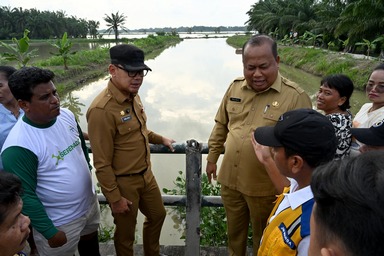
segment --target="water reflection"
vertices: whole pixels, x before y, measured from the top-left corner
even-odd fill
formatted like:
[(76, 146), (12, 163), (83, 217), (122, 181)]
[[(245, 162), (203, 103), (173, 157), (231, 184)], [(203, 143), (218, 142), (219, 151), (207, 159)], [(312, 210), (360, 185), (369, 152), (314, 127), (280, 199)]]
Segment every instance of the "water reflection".
[[(164, 51), (156, 58), (146, 61), (147, 65), (154, 70), (144, 78), (144, 82), (139, 92), (148, 117), (148, 127), (156, 132), (172, 138), (179, 142), (184, 142), (189, 139), (195, 139), (206, 143), (214, 122), (214, 116), (221, 100), (230, 82), (242, 73), (241, 56), (235, 54), (235, 50), (226, 44), (225, 39), (194, 39), (184, 41)], [(181, 155), (171, 155), (152, 155), (153, 168), (160, 188), (174, 188), (173, 182), (179, 171), (185, 172), (185, 157)], [(83, 131), (87, 131), (87, 125), (85, 114), (91, 102), (102, 89), (107, 86), (108, 74), (103, 78), (82, 87), (72, 92), (70, 96), (63, 96), (63, 104), (75, 104), (78, 112), (84, 114), (79, 116), (79, 122)], [(182, 232), (174, 221), (174, 217), (171, 212), (165, 221), (160, 243), (178, 245), (185, 243), (180, 239)], [(138, 243), (141, 243), (142, 215), (138, 219), (137, 233)], [(108, 216), (102, 221), (109, 222), (112, 226), (111, 220)], [(205, 168), (205, 159), (202, 167)]]
[[(185, 40), (174, 47), (167, 49), (159, 56), (146, 62), (153, 71), (146, 76), (139, 93), (144, 105), (148, 117), (148, 127), (161, 134), (171, 137), (180, 143), (192, 138), (200, 141), (207, 141), (213, 123), (213, 119), (221, 99), (231, 80), (242, 74), (241, 56), (234, 54), (234, 49), (226, 44), (225, 39), (195, 39), (193, 40)], [(85, 106), (78, 106), (84, 114), (94, 97), (107, 85), (107, 76), (72, 92), (72, 96), (78, 98)], [(79, 117), (81, 128), (86, 131), (88, 127), (84, 116)]]
[[(148, 116), (148, 127), (159, 133), (173, 138), (179, 142), (183, 142), (190, 139), (206, 142), (214, 122), (213, 120), (220, 102), (230, 82), (235, 78), (242, 75), (241, 56), (236, 54), (234, 49), (226, 44), (225, 39), (221, 38), (213, 39), (186, 39), (182, 42), (166, 50), (156, 57), (145, 62), (154, 70), (146, 76), (139, 93)], [(321, 78), (281, 64), (280, 69), (283, 75), (300, 84), (307, 92), (315, 104), (315, 96), (320, 84)], [(106, 72), (106, 76), (98, 80), (73, 91), (71, 97), (77, 98), (80, 105), (75, 108), (78, 113), (85, 113), (89, 105), (94, 98), (107, 84), (108, 76)], [(366, 100), (365, 93), (355, 91), (352, 97), (352, 113), (355, 113)], [(81, 128), (86, 131), (87, 127), (85, 116), (79, 115)], [(63, 98), (63, 102), (72, 100)], [(77, 104), (74, 102), (66, 104)]]
[(83, 115), (82, 108), (80, 107), (85, 107), (85, 104), (81, 102), (79, 97), (74, 97), (72, 92), (69, 92), (65, 97), (62, 104), (61, 105), (62, 107), (67, 108), (73, 112), (77, 120), (79, 120), (79, 117)]
[[(54, 47), (49, 43), (55, 43), (55, 40), (48, 40), (50, 41), (32, 42), (30, 44), (30, 49), (37, 49), (37, 58), (32, 58), (31, 62), (43, 59), (52, 57), (51, 52), (56, 53), (58, 49)], [(228, 37), (240, 34), (244, 34), (244, 32), (224, 32), (219, 34), (211, 32), (204, 33), (179, 33), (180, 38), (207, 38), (224, 37)], [(84, 43), (74, 42), (72, 45), (71, 51), (90, 50), (95, 49), (99, 47), (104, 47), (109, 48), (116, 43), (110, 42), (106, 43), (94, 42)], [(149, 35), (153, 35), (156, 33), (134, 33), (132, 34), (120, 34), (120, 38), (125, 39), (138, 39), (147, 37)], [(114, 39), (114, 34), (106, 34), (101, 37), (104, 39)], [(0, 45), (0, 53), (7, 52), (6, 48)]]

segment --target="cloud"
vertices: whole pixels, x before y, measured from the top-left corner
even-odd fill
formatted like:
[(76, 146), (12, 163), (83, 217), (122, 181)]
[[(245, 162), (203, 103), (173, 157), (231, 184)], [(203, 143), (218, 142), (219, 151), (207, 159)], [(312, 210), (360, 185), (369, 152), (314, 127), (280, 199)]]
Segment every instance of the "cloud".
[(103, 0), (85, 0), (81, 1), (75, 0), (40, 0), (36, 1), (24, 0), (1, 0), (1, 6), (20, 7), (27, 9), (34, 8), (43, 11), (64, 11), (67, 15), (88, 20), (95, 20), (100, 22), (102, 28), (106, 27), (103, 18), (107, 14), (119, 12), (127, 16), (126, 27), (132, 29), (157, 27), (204, 26), (243, 26), (248, 19), (246, 12), (250, 10), (251, 6), (256, 0), (239, 0), (235, 1), (229, 0), (150, 0), (144, 0), (133, 2), (118, 0), (109, 1)]

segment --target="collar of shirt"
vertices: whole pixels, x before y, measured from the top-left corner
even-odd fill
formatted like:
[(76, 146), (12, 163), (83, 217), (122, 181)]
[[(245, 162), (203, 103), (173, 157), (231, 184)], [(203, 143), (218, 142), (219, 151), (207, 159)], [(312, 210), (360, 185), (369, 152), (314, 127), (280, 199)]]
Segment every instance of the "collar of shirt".
[[(269, 90), (269, 89), (273, 89), (278, 92), (280, 92), (282, 87), (282, 78), (280, 72), (278, 72), (277, 76), (273, 84), (265, 90), (260, 92), (256, 92), (256, 94), (260, 94), (265, 92)], [(247, 83), (247, 82), (244, 78), (244, 81), (241, 87), (243, 89), (247, 88), (245, 89), (253, 90)]]
[(285, 196), (288, 201), (289, 204), (293, 211), (295, 209), (309, 200), (313, 198), (313, 194), (311, 189), (309, 185), (299, 190), (297, 190), (298, 186), (297, 182), (293, 179), (289, 179), (291, 180), (290, 193), (284, 193)]
[(132, 99), (128, 96), (122, 93), (116, 86), (111, 79), (108, 84), (108, 89), (113, 96), (117, 101), (120, 105), (121, 104), (126, 101), (132, 101), (133, 99), (132, 97)]

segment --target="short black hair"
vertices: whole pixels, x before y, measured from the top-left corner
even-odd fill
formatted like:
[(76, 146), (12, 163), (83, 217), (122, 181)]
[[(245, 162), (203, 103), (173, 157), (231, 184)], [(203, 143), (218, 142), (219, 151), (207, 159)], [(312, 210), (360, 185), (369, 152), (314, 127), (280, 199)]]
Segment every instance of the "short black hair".
[(335, 75), (330, 75), (325, 77), (321, 80), (320, 85), (325, 85), (332, 89), (333, 89), (337, 90), (341, 98), (342, 97), (346, 97), (346, 101), (340, 106), (338, 107), (343, 111), (345, 111), (351, 107), (350, 104), (350, 99), (352, 94), (354, 90), (354, 85), (352, 81), (348, 76), (341, 74), (333, 74)]
[(334, 143), (330, 143), (329, 145), (329, 149), (326, 151), (315, 151), (311, 152), (307, 151), (304, 155), (304, 153), (299, 153), (294, 150), (284, 146), (285, 154), (287, 158), (291, 156), (296, 155), (300, 156), (311, 168), (315, 168), (324, 164), (325, 164), (334, 159), (336, 148), (336, 140)]
[(1, 65), (0, 68), (0, 73), (4, 74), (6, 79), (9, 80), (9, 78), (16, 70), (17, 72), (17, 69), (11, 66), (5, 66)]
[(373, 71), (380, 70), (384, 70), (384, 63), (382, 63), (378, 65), (373, 69)]
[(19, 203), (21, 199), (22, 187), (22, 185), (20, 179), (16, 175), (4, 171), (0, 171), (0, 225), (3, 223), (10, 209), (10, 207), (15, 205)]
[(264, 34), (258, 34), (253, 36), (246, 42), (245, 42), (242, 48), (242, 56), (244, 59), (244, 51), (247, 45), (256, 46), (260, 46), (264, 44), (268, 44), (271, 46), (271, 50), (273, 55), (276, 60), (278, 56), (277, 49), (277, 45), (276, 41), (269, 36)]
[(47, 69), (43, 69), (36, 67), (23, 67), (12, 74), (9, 79), (8, 84), (11, 91), (14, 96), (17, 100), (21, 100), (30, 101), (33, 95), (32, 90), (38, 85), (42, 83), (47, 83), (53, 80), (55, 76), (53, 72)]
[(313, 216), (321, 233), (315, 237), (320, 237), (320, 246), (325, 246), (328, 242), (337, 240), (342, 243), (347, 255), (357, 256), (374, 255), (384, 255), (384, 247), (382, 243), (384, 232), (384, 151), (377, 151), (367, 152), (353, 158), (347, 158), (340, 160), (330, 162), (315, 169), (312, 176), (311, 186), (316, 204), (313, 212)]

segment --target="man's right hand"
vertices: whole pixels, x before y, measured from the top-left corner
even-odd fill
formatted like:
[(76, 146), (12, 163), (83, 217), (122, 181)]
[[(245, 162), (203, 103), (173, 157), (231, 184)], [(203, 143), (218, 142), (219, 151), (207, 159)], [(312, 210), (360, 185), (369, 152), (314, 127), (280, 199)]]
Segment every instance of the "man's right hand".
[(48, 238), (48, 243), (51, 248), (61, 247), (62, 246), (67, 243), (67, 239), (66, 234), (62, 231), (58, 231), (54, 236), (49, 239)]
[(132, 202), (123, 197), (118, 201), (110, 204), (111, 205), (111, 209), (114, 214), (123, 214), (128, 212), (129, 210), (130, 212), (129, 206), (132, 205)]
[(208, 180), (210, 184), (213, 176), (213, 180), (216, 180), (217, 178), (217, 174), (216, 176), (217, 170), (217, 166), (216, 164), (211, 162), (207, 162), (206, 171), (206, 172), (208, 179)]

